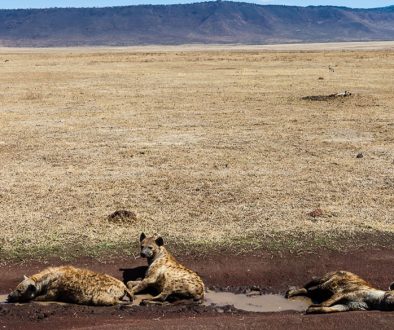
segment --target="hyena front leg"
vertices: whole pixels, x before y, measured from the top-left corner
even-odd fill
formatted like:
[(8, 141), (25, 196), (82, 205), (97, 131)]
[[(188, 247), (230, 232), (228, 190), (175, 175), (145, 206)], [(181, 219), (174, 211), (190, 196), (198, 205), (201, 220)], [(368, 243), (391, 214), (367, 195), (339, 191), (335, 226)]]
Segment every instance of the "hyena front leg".
[(136, 280), (138, 281), (128, 281), (126, 284), (126, 286), (130, 289), (131, 289), (141, 283), (141, 280)]
[(309, 306), (311, 307), (329, 307), (333, 305), (344, 298), (345, 296), (342, 294), (334, 294), (328, 299), (319, 304), (313, 304)]
[(56, 301), (58, 297), (58, 293), (54, 290), (49, 290), (51, 291), (47, 291), (46, 294), (41, 295), (36, 297), (34, 300), (35, 301)]
[[(139, 292), (156, 283), (157, 281), (157, 276), (150, 276), (140, 281), (131, 281), (127, 282), (127, 285), (130, 289), (132, 295), (133, 293), (133, 295)], [(131, 288), (129, 287), (129, 283), (131, 282), (133, 283), (138, 282), (136, 285)]]
[(123, 301), (123, 299), (127, 296), (129, 299), (131, 303), (134, 299), (134, 297), (132, 293), (129, 288), (126, 287), (124, 291), (124, 295), (119, 299), (122, 301)]

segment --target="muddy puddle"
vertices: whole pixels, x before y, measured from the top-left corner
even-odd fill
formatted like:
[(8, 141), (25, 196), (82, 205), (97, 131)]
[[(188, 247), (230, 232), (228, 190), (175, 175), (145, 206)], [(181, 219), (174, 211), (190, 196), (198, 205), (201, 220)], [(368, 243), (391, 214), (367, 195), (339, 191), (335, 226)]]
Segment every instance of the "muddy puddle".
[[(254, 312), (279, 312), (288, 310), (299, 311), (305, 311), (310, 303), (309, 299), (300, 297), (289, 300), (278, 294), (261, 294), (258, 292), (246, 294), (236, 294), (229, 292), (223, 292), (207, 291), (203, 305), (208, 306), (222, 307), (230, 305), (239, 310)], [(151, 297), (150, 295), (136, 295), (132, 304), (126, 304), (126, 306), (136, 306), (140, 304), (142, 300)], [(57, 302), (47, 302), (33, 301), (32, 303), (44, 306), (53, 304), (62, 305), (67, 305), (67, 303)], [(0, 304), (6, 303), (7, 295), (0, 295)]]
[(231, 305), (235, 308), (241, 310), (253, 312), (279, 312), (288, 310), (301, 311), (305, 311), (310, 303), (309, 299), (302, 298), (292, 299), (289, 300), (278, 294), (261, 294), (258, 292), (247, 294), (236, 294), (229, 292), (219, 292), (209, 291), (206, 293), (204, 305), (209, 306), (213, 305), (216, 306), (224, 306)]

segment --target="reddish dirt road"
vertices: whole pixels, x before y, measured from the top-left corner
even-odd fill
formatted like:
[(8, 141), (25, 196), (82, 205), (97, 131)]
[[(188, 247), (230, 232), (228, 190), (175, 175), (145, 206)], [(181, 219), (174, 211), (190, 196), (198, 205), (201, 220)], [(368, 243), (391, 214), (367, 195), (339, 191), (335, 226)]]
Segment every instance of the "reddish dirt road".
[[(265, 313), (250, 313), (238, 311), (231, 307), (221, 308), (198, 306), (184, 306), (180, 305), (163, 307), (157, 306), (129, 308), (124, 306), (108, 307), (96, 307), (72, 305), (53, 305), (45, 306), (34, 304), (16, 305), (2, 304), (0, 308), (0, 329), (36, 329), (51, 328), (64, 329), (68, 328), (123, 329), (135, 328), (206, 329), (210, 328), (255, 329), (267, 328), (272, 329), (360, 329), (393, 329), (394, 321), (394, 312), (354, 312), (326, 315), (307, 315), (297, 312)], [(204, 279), (207, 286), (237, 292), (253, 287), (265, 292), (276, 293), (284, 293), (290, 285), (300, 286), (306, 282), (313, 276), (322, 274), (328, 271), (342, 269), (357, 273), (379, 288), (386, 289), (393, 280), (394, 258), (394, 249), (376, 249), (341, 254), (337, 252), (322, 251), (313, 254), (273, 256), (264, 252), (241, 256), (219, 255), (179, 258), (183, 263), (197, 271)], [(144, 270), (144, 259), (133, 260), (122, 258), (102, 262), (86, 258), (75, 260), (72, 264), (111, 274), (119, 278), (126, 279), (141, 276)], [(0, 293), (8, 293), (21, 279), (24, 274), (32, 274), (49, 265), (58, 265), (63, 263), (58, 260), (51, 260), (47, 263), (39, 262), (31, 262), (15, 264), (7, 264), (0, 267)]]

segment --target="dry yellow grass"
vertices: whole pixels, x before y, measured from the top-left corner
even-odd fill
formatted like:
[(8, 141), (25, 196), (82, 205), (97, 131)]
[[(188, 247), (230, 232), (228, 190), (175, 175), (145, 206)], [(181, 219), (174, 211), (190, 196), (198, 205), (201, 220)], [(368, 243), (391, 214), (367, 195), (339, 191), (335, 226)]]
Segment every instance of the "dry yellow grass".
[[(393, 50), (358, 51), (268, 51), (248, 49), (177, 50), (163, 52), (140, 49), (120, 49), (0, 50), (0, 242), (3, 255), (45, 253), (54, 254), (80, 249), (81, 253), (126, 247), (135, 242), (140, 232), (159, 232), (172, 243), (221, 247), (235, 241), (252, 248), (278, 238), (291, 239), (302, 245), (307, 239), (354, 235), (369, 232), (394, 233), (394, 56)], [(113, 224), (105, 218), (116, 209), (128, 209), (138, 212), (138, 221), (133, 224)], [(322, 102), (301, 100), (302, 96), (334, 93), (346, 90), (353, 92), (352, 97)], [(317, 207), (325, 211), (322, 217), (312, 218), (306, 214)], [(365, 154), (363, 158), (355, 158), (358, 152)]]

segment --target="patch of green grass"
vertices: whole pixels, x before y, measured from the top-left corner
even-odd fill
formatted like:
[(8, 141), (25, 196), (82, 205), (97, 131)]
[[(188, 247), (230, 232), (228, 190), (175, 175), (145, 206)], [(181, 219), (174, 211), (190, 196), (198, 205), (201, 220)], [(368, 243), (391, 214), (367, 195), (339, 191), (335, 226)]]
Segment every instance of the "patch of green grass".
[[(262, 251), (277, 254), (286, 253), (297, 254), (308, 253), (322, 249), (344, 252), (369, 247), (394, 248), (394, 234), (375, 231), (370, 232), (340, 233), (332, 233), (328, 235), (312, 233), (275, 233), (269, 236), (259, 235), (247, 235), (229, 238), (220, 242), (204, 241), (178, 241), (170, 240), (166, 243), (166, 247), (177, 256), (202, 256), (212, 254), (231, 253), (239, 255)], [(137, 238), (134, 242), (127, 241), (116, 244), (112, 242), (101, 242), (91, 245), (80, 242), (70, 245), (50, 244), (27, 247), (21, 244), (8, 251), (0, 248), (0, 257), (4, 261), (43, 260), (54, 258), (59, 258), (68, 262), (79, 257), (89, 257), (101, 259), (123, 256), (132, 256), (139, 252), (139, 246)]]
[(351, 250), (374, 247), (389, 248), (394, 248), (394, 234), (390, 233), (373, 231), (368, 232), (338, 233), (340, 232), (327, 234), (319, 233), (275, 233), (269, 236), (259, 235), (248, 235), (230, 238), (228, 241), (224, 241), (216, 244), (211, 242), (204, 243), (184, 244), (177, 243), (168, 245), (178, 254), (187, 254), (194, 255), (197, 251), (199, 255), (210, 254), (219, 254), (224, 252), (228, 252), (240, 255), (254, 252), (263, 251), (275, 254), (285, 253), (298, 254), (316, 251), (322, 249), (345, 252)]

